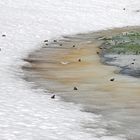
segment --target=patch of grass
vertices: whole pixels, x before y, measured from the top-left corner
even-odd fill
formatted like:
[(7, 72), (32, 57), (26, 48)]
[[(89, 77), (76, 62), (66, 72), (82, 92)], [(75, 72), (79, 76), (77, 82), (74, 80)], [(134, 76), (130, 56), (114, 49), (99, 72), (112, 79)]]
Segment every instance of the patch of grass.
[(115, 45), (107, 50), (109, 51), (107, 52), (122, 54), (120, 53), (125, 54), (127, 53), (128, 55), (129, 53), (132, 54), (138, 54), (136, 55), (140, 54), (140, 44), (131, 44), (127, 43), (129, 44), (121, 44)]
[(105, 40), (104, 44), (107, 44), (108, 49), (107, 50), (108, 53), (126, 54), (136, 54), (136, 55), (140, 54), (140, 33), (136, 32), (125, 32), (119, 35), (113, 36), (113, 37), (109, 39), (107, 38), (103, 38), (104, 42)]

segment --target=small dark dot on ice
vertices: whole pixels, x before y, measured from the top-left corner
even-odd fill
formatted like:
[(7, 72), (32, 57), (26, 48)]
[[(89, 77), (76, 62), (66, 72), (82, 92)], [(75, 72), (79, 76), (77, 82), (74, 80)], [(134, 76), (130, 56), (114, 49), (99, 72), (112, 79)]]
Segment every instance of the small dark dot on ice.
[(59, 45), (62, 46), (62, 44)]
[(44, 42), (48, 42), (48, 40), (44, 40)]
[(99, 52), (96, 53), (99, 54)]
[(57, 40), (54, 40), (54, 42), (57, 42)]
[(72, 46), (75, 47), (75, 45)]
[(133, 59), (134, 62), (136, 59)]
[(126, 8), (123, 8), (123, 10), (126, 10)]
[(132, 63), (130, 64), (135, 64), (133, 63)]
[(140, 10), (136, 10), (136, 12), (140, 12)]
[(5, 33), (4, 35), (3, 33), (2, 37), (6, 37)]
[(53, 95), (52, 94), (51, 99), (55, 99), (55, 95)]

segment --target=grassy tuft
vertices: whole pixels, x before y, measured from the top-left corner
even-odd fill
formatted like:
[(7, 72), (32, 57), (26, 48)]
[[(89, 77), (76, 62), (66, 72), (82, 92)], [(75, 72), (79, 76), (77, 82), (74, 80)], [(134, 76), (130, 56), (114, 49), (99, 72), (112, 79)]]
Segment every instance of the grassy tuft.
[(125, 32), (119, 35), (111, 37), (113, 38), (109, 38), (109, 39), (104, 37), (104, 38), (101, 39), (105, 41), (104, 44), (107, 44), (107, 49), (108, 47), (107, 52), (110, 53), (125, 54), (136, 54), (136, 55), (140, 54), (140, 33), (136, 32)]

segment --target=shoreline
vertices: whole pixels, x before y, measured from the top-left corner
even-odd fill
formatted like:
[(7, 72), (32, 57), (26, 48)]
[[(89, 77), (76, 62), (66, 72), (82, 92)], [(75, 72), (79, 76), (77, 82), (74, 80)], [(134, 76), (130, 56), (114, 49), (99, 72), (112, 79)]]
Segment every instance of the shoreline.
[[(78, 36), (80, 40), (81, 40), (80, 36), (84, 36), (82, 39), (83, 39), (85, 40), (80, 42), (85, 42), (89, 39), (90, 41), (88, 42), (95, 44), (95, 45), (97, 49), (98, 47), (97, 52), (100, 52), (100, 62), (105, 65), (115, 66), (122, 70), (120, 70), (120, 74), (122, 74), (135, 77), (140, 77), (140, 61), (137, 61), (137, 67), (133, 65), (132, 66), (130, 65), (133, 61), (133, 59), (137, 59), (140, 60), (139, 55), (132, 55), (131, 56), (132, 58), (129, 57), (130, 55), (125, 55), (107, 54), (104, 51), (104, 46), (101, 44), (105, 41), (101, 41), (101, 39), (99, 38), (105, 37), (109, 38), (112, 36), (119, 34), (123, 32), (134, 31), (140, 31), (140, 27), (138, 26), (127, 27), (111, 29), (94, 32), (92, 32), (85, 34), (78, 34), (74, 36), (63, 36), (63, 38), (59, 40), (60, 42), (50, 42), (50, 44), (44, 42), (41, 48), (41, 50), (45, 49), (46, 48), (55, 49), (70, 49), (73, 47), (69, 48), (67, 45), (66, 48), (62, 47), (64, 46), (59, 46), (58, 48), (57, 43), (59, 45), (65, 42), (67, 44), (67, 43), (73, 45), (72, 43), (67, 40), (74, 40), (75, 37), (78, 41)], [(34, 58), (36, 60), (32, 60), (32, 54), (37, 54), (36, 52), (40, 51), (40, 50), (36, 50), (27, 57), (28, 58), (22, 59), (25, 61), (29, 63), (42, 63), (43, 60), (41, 60)], [(129, 63), (127, 65), (123, 63), (121, 64), (117, 64), (119, 63), (118, 60), (121, 61), (123, 61), (122, 57), (125, 56), (125, 62), (125, 63)], [(88, 38), (85, 39), (83, 38), (87, 35), (92, 35), (93, 33), (93, 40), (91, 37), (90, 39)], [(23, 66), (23, 68), (27, 69), (32, 67), (33, 66), (29, 67)], [(49, 45), (55, 45), (53, 47), (49, 47)], [(131, 61), (130, 63), (127, 61)], [(51, 63), (51, 59), (50, 62), (48, 63)], [(48, 45), (46, 46), (45, 44), (46, 44)], [(99, 49), (102, 48), (103, 48), (103, 49)], [(57, 62), (60, 63), (62, 62)], [(58, 52), (59, 54), (59, 51)], [(132, 59), (132, 62), (131, 60)], [(64, 63), (65, 65), (65, 62)]]
[[(97, 39), (103, 36), (110, 36), (113, 32), (113, 35), (128, 30), (132, 30), (132, 27), (128, 28), (129, 29), (124, 28), (116, 30), (117, 29), (111, 30), (98, 32), (96, 33), (82, 34), (70, 37), (66, 37), (66, 42), (64, 38), (56, 42), (47, 43), (43, 43), (42, 48), (30, 54), (28, 58), (26, 58), (28, 65), (23, 67), (26, 77), (28, 77), (28, 81), (32, 81), (36, 83), (36, 85), (50, 91), (51, 93), (59, 96), (65, 101), (69, 102), (73, 102), (77, 104), (81, 104), (83, 107), (82, 111), (89, 112), (102, 115), (104, 120), (109, 121), (111, 120), (116, 122), (125, 123), (125, 125), (121, 125), (118, 129), (112, 123), (110, 132), (116, 134), (122, 130), (123, 130), (123, 134), (129, 135), (128, 129), (132, 131), (134, 126), (137, 128), (136, 131), (140, 129), (140, 125), (138, 123), (140, 114), (139, 110), (140, 106), (139, 104), (140, 100), (140, 95), (139, 93), (140, 89), (139, 85), (140, 83), (140, 79), (133, 77), (117, 74), (120, 72), (120, 68), (115, 66), (104, 65), (101, 61), (102, 51), (99, 47), (102, 43)], [(124, 118), (124, 114), (128, 116), (128, 120)], [(109, 81), (114, 77), (115, 81)], [(78, 90), (73, 90), (75, 86)], [(136, 118), (134, 118), (134, 113)], [(75, 45), (75, 47), (72, 46)]]

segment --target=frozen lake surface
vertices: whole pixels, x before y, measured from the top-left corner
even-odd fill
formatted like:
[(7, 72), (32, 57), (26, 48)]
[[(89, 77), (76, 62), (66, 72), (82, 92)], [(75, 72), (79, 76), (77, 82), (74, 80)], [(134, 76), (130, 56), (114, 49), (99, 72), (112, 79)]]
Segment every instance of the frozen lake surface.
[[(109, 136), (107, 130), (98, 127), (99, 124), (104, 122), (100, 122), (101, 115), (93, 114), (79, 111), (83, 108), (72, 103), (65, 103), (59, 99), (55, 100), (50, 100), (50, 96), (48, 92), (38, 88), (33, 90), (34, 83), (28, 83), (21, 78), (24, 76), (21, 67), (25, 63), (22, 60), (28, 53), (39, 47), (41, 42), (45, 39), (50, 39), (62, 36), (60, 35), (73, 34), (83, 32), (93, 31), (110, 28), (131, 25), (140, 25), (140, 13), (135, 10), (139, 10), (140, 0), (131, 1), (133, 0), (119, 0), (115, 1), (107, 0), (76, 0), (78, 1), (71, 0), (67, 1), (61, 0), (21, 0), (4, 0), (0, 2), (0, 31), (1, 35), (0, 40), (1, 47), (0, 58), (0, 97), (0, 139), (5, 140), (57, 140), (63, 139), (66, 140), (86, 140), (84, 139), (93, 140), (114, 140), (125, 139), (125, 136)], [(87, 130), (82, 127), (82, 122), (92, 123), (93, 125), (98, 126), (93, 130)], [(3, 34), (7, 36), (2, 37)]]

